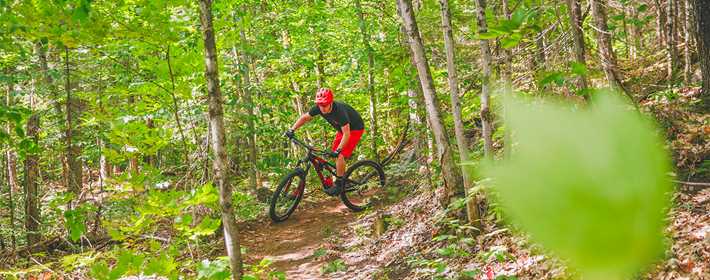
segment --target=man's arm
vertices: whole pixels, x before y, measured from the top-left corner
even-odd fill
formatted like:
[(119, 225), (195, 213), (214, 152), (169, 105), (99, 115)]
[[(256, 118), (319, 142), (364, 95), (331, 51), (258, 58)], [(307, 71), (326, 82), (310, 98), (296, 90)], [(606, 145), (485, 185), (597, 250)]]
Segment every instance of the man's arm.
[(341, 127), (341, 131), (343, 135), (343, 137), (338, 146), (337, 150), (342, 151), (345, 146), (348, 142), (350, 137), (350, 123), (346, 124)]
[(293, 125), (291, 128), (292, 131), (294, 131), (301, 127), (301, 126), (309, 121), (313, 118), (309, 113), (304, 113)]

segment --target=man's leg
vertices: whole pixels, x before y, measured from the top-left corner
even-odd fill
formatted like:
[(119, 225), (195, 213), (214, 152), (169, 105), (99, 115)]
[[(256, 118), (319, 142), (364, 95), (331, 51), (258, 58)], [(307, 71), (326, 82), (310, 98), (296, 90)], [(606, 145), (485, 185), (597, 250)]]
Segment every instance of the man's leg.
[(346, 169), (346, 165), (345, 156), (341, 154), (340, 154), (337, 159), (336, 162), (336, 174), (338, 177), (342, 177), (344, 174)]
[[(342, 153), (337, 157), (336, 162), (336, 174), (338, 177), (342, 177), (344, 175), (345, 171), (345, 157)], [(341, 141), (343, 136), (341, 132), (338, 132), (332, 144), (332, 151), (336, 151)]]

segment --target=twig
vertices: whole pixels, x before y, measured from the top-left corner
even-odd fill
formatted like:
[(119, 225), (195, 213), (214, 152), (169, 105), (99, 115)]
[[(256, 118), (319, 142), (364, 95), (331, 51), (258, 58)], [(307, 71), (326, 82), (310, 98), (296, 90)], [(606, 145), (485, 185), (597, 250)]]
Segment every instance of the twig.
[(688, 186), (697, 187), (701, 187), (703, 188), (710, 187), (710, 182), (690, 182), (684, 181), (674, 180), (674, 182), (680, 184)]

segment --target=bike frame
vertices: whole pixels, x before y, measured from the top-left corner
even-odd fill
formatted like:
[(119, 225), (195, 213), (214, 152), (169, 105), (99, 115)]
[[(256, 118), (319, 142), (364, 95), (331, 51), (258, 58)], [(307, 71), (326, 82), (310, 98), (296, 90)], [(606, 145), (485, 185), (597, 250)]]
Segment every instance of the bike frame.
[(333, 176), (337, 176), (336, 170), (336, 166), (332, 163), (317, 155), (318, 154), (325, 156), (326, 152), (318, 150), (306, 144), (299, 140), (294, 137), (289, 138), (295, 143), (300, 146), (304, 147), (308, 151), (306, 156), (298, 161), (295, 168), (300, 168), (305, 172), (305, 176), (307, 176), (310, 170), (311, 166), (314, 167), (319, 179), (323, 185), (325, 183), (325, 179), (324, 170), (329, 172)]
[[(325, 185), (325, 177), (323, 173), (323, 169), (329, 172), (331, 176), (337, 176), (336, 165), (328, 161), (320, 156), (327, 156), (326, 152), (315, 148), (301, 141), (294, 137), (289, 137), (294, 143), (304, 148), (308, 151), (305, 157), (298, 161), (295, 169), (302, 169), (306, 178), (312, 165), (313, 166), (317, 174), (321, 184)], [(348, 185), (343, 192), (350, 192), (356, 190), (355, 186), (360, 185), (360, 182), (356, 182), (349, 179), (344, 179)], [(368, 179), (371, 175), (370, 175), (365, 178)]]

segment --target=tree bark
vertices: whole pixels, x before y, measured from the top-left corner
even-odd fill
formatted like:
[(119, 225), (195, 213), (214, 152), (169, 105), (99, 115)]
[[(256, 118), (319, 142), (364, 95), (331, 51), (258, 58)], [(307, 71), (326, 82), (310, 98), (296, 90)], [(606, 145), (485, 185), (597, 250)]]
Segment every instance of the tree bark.
[(675, 0), (667, 0), (667, 10), (666, 14), (668, 17), (666, 21), (667, 22), (666, 33), (667, 41), (668, 61), (667, 72), (669, 83), (672, 85), (675, 78), (676, 69), (678, 64), (678, 60), (677, 39), (676, 41), (677, 33), (677, 27), (675, 19)]
[(374, 53), (370, 43), (370, 37), (367, 31), (366, 24), (360, 1), (361, 0), (355, 0), (355, 6), (358, 16), (359, 26), (362, 37), (362, 44), (366, 51), (368, 64), (367, 81), (368, 81), (367, 88), (369, 95), (370, 130), (371, 132), (371, 148), (378, 163), (380, 161), (377, 146), (377, 141), (379, 138), (377, 122), (377, 109), (376, 111), (377, 98), (374, 86), (375, 81), (374, 72)]
[[(503, 49), (503, 62), (504, 66), (501, 75), (506, 88), (506, 92), (511, 91), (512, 81), (512, 50), (508, 49)], [(509, 0), (501, 0), (504, 18), (507, 20), (511, 20), (511, 13), (509, 4)]]
[(642, 36), (640, 29), (638, 25), (638, 17), (639, 17), (638, 13), (637, 8), (633, 6), (629, 6), (627, 9), (633, 21), (633, 23), (630, 28), (631, 30), (632, 43), (630, 44), (629, 49), (631, 59), (635, 61), (638, 56), (638, 50), (641, 48)]
[(256, 134), (254, 120), (256, 118), (254, 109), (256, 105), (253, 101), (249, 68), (251, 60), (246, 52), (247, 44), (245, 32), (242, 30), (240, 33), (241, 44), (242, 48), (241, 55), (241, 64), (243, 83), (243, 91), (247, 117), (246, 119), (247, 123), (247, 140), (249, 169), (249, 178), (250, 186), (252, 189), (253, 194), (257, 194), (257, 190), (258, 186), (257, 181), (258, 176), (257, 161), (257, 157)]
[[(473, 186), (469, 173), (466, 167), (469, 160), (468, 153), (468, 144), (465, 135), (461, 113), (461, 105), (459, 99), (458, 79), (455, 64), (455, 50), (454, 37), (452, 28), (450, 10), (448, 0), (439, 0), (441, 8), (442, 22), (442, 27), (444, 35), (447, 61), (448, 83), (449, 84), (452, 109), (454, 123), (455, 135), (459, 152), (461, 168), (462, 169), (464, 190), (467, 196)], [(480, 217), (478, 211), (476, 199), (472, 199), (467, 202), (466, 212), (468, 221), (480, 229), (479, 221)]]
[[(13, 150), (8, 149), (7, 153), (4, 153), (5, 159), (5, 165), (3, 171), (7, 180), (8, 190), (8, 203), (10, 214), (10, 219), (11, 245), (14, 252), (16, 249), (15, 222), (15, 206), (14, 195), (17, 190), (16, 164)], [(6, 94), (5, 105), (8, 107), (12, 106), (13, 99), (12, 96), (13, 85), (12, 84), (8, 86)], [(12, 128), (9, 122), (6, 127), (6, 131), (8, 135), (11, 135)]]
[(591, 7), (595, 31), (597, 39), (598, 50), (602, 66), (610, 87), (625, 94), (634, 102), (634, 99), (626, 90), (623, 85), (621, 75), (618, 71), (617, 66), (617, 61), (616, 56), (612, 47), (612, 40), (610, 31), (608, 30), (606, 8), (606, 0), (591, 0), (592, 9)]
[(207, 85), (209, 112), (210, 133), (212, 137), (212, 147), (214, 155), (213, 168), (215, 185), (220, 189), (220, 203), (226, 250), (230, 260), (230, 265), (232, 272), (232, 279), (242, 279), (242, 264), (240, 246), (237, 224), (234, 214), (232, 195), (232, 188), (229, 181), (228, 170), (228, 164), (225, 143), (225, 132), (223, 118), (224, 113), (222, 107), (223, 101), (219, 83), (217, 53), (213, 26), (212, 5), (212, 0), (199, 0), (201, 26), (204, 44), (205, 77)]
[[(586, 51), (585, 48), (584, 35), (582, 27), (582, 13), (581, 9), (580, 0), (566, 0), (568, 7), (570, 22), (574, 44), (576, 62), (586, 67), (586, 59), (585, 55)], [(581, 75), (577, 80), (577, 86), (579, 90), (584, 90), (588, 87), (586, 75)], [(586, 94), (584, 98), (589, 98)]]
[(692, 69), (691, 50), (690, 52), (691, 44), (692, 29), (691, 14), (692, 11), (690, 2), (693, 0), (683, 0), (684, 6), (684, 17), (683, 22), (685, 31), (684, 33), (684, 83), (686, 86), (690, 86), (692, 77)]
[[(27, 240), (28, 244), (33, 244), (39, 242), (41, 238), (39, 229), (40, 221), (40, 213), (38, 197), (39, 161), (38, 155), (33, 153), (28, 153), (25, 157), (25, 226), (27, 233)], [(27, 136), (35, 145), (39, 144), (38, 136), (40, 125), (40, 119), (39, 115), (35, 110), (36, 81), (32, 80), (33, 84), (30, 99), (30, 108), (33, 112), (29, 118), (26, 125)], [(52, 80), (48, 73), (48, 67), (46, 61), (46, 54), (38, 41), (34, 47), (39, 60), (39, 66), (46, 82), (51, 82)]]
[(66, 104), (66, 129), (65, 133), (66, 149), (66, 158), (68, 170), (67, 186), (67, 190), (74, 194), (76, 199), (80, 195), (82, 184), (82, 166), (81, 162), (78, 158), (81, 152), (81, 148), (73, 143), (74, 137), (77, 132), (74, 126), (75, 119), (78, 119), (78, 111), (79, 103), (77, 99), (72, 97), (71, 93), (69, 53), (69, 49), (65, 46), (65, 82)]
[(710, 111), (710, 1), (704, 0), (694, 0), (695, 21), (696, 19), (695, 29), (697, 32), (697, 45), (700, 63), (699, 62), (702, 75), (702, 82), (701, 103), (700, 107), (706, 112)]
[[(482, 82), (481, 97), (481, 106), (480, 115), (482, 122), (482, 136), (484, 140), (484, 155), (488, 158), (492, 158), (493, 147), (492, 146), (492, 114), (490, 111), (490, 90), (491, 64), (491, 54), (488, 40), (480, 40), (481, 56)], [(476, 12), (477, 14), (478, 30), (479, 34), (487, 32), (487, 27), (485, 11), (486, 7), (486, 0), (476, 0), (477, 8)]]
[(397, 4), (401, 19), (402, 18), (409, 42), (417, 68), (418, 75), (422, 86), (427, 114), (434, 136), (436, 144), (445, 186), (445, 192), (441, 200), (442, 204), (448, 205), (454, 197), (459, 196), (464, 193), (462, 186), (462, 180), (460, 171), (455, 165), (451, 151), (447, 133), (442, 124), (439, 111), (435, 88), (429, 67), (424, 48), (419, 32), (416, 20), (412, 11), (412, 5), (411, 0), (397, 0)]
[(661, 0), (654, 0), (654, 2), (656, 10), (656, 35), (659, 41), (662, 45), (666, 45), (666, 32), (664, 32), (664, 31), (666, 27), (666, 21), (665, 8), (663, 5)]
[[(547, 58), (546, 53), (545, 30), (541, 30), (537, 35), (535, 39), (536, 51), (536, 63), (537, 67), (541, 68), (545, 68)], [(544, 9), (544, 0), (540, 0), (539, 7), (540, 9)], [(485, 0), (484, 3), (485, 5)]]

